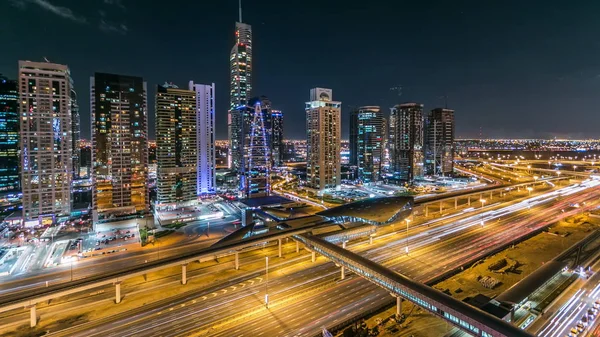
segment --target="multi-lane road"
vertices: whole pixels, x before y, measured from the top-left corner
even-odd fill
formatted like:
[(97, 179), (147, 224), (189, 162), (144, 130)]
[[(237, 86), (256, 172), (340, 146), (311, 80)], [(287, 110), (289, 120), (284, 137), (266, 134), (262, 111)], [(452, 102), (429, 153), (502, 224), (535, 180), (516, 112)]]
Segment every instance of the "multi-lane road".
[[(66, 336), (145, 336), (178, 336), (198, 334), (203, 335), (241, 336), (255, 335), (278, 336), (316, 335), (322, 327), (342, 322), (362, 311), (383, 305), (392, 299), (388, 293), (353, 274), (344, 281), (339, 281), (339, 268), (321, 258), (318, 264), (310, 264), (304, 255), (269, 274), (269, 310), (264, 307), (266, 279), (260, 267), (242, 271), (238, 278), (223, 285), (188, 293), (178, 298), (172, 298), (102, 320), (95, 321), (55, 334)], [(597, 185), (590, 188), (575, 186), (561, 189), (562, 193), (550, 192), (540, 196), (502, 206), (487, 207), (485, 212), (476, 210), (434, 220), (411, 228), (408, 236), (409, 254), (405, 254), (406, 234), (401, 225), (397, 226), (398, 231), (383, 235), (370, 246), (365, 243), (352, 244), (348, 247), (371, 259), (417, 280), (425, 282), (461, 265), (467, 260), (486, 255), (495, 248), (508, 244), (517, 237), (544, 226), (576, 211), (560, 212), (574, 202), (593, 204), (598, 189)], [(81, 300), (88, 305), (98, 299), (86, 298)]]

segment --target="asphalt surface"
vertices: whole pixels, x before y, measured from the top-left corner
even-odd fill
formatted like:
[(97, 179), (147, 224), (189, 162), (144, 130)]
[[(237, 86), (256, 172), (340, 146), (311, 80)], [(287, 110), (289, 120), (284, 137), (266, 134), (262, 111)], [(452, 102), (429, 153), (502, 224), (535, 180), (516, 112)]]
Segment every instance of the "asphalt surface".
[[(270, 273), (269, 290), (270, 306), (267, 310), (263, 304), (266, 287), (264, 274), (260, 270), (244, 271), (237, 284), (228, 284), (218, 289), (202, 290), (188, 294), (180, 299), (167, 299), (162, 302), (101, 320), (86, 323), (52, 335), (75, 336), (188, 336), (197, 334), (215, 336), (311, 336), (319, 333), (323, 327), (342, 322), (360, 312), (388, 303), (392, 299), (385, 291), (363, 279), (351, 274), (343, 281), (339, 281), (339, 269), (321, 257), (316, 265), (308, 265), (302, 269), (297, 271), (293, 264)], [(590, 207), (598, 192), (598, 187), (577, 195), (563, 196), (557, 201), (555, 197), (540, 205), (524, 205), (508, 213), (496, 212), (499, 217), (477, 214), (480, 210), (464, 214), (457, 219), (442, 219), (427, 225), (414, 226), (409, 232), (409, 255), (405, 254), (405, 231), (399, 230), (377, 239), (371, 247), (365, 243), (353, 244), (348, 247), (354, 251), (363, 252), (364, 256), (415, 279), (424, 282), (459, 266), (468, 259), (476, 259), (503, 245), (509, 244), (516, 238), (581, 210), (561, 212), (569, 203), (589, 201)], [(485, 225), (480, 225), (482, 218)]]

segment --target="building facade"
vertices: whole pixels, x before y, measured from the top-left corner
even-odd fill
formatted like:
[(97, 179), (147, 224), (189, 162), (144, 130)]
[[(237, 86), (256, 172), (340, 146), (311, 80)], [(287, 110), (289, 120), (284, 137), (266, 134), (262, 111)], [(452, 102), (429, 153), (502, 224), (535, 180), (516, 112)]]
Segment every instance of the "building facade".
[(156, 210), (174, 209), (181, 206), (189, 206), (197, 201), (197, 160), (198, 154), (197, 133), (196, 96), (195, 91), (180, 89), (176, 86), (167, 83), (157, 86), (155, 105), (157, 176), (157, 199)]
[(385, 120), (382, 112), (379, 106), (364, 106), (359, 108), (352, 114), (355, 120), (351, 125), (356, 129), (349, 131), (352, 136), (350, 141), (354, 140), (354, 145), (356, 153), (356, 163), (358, 175), (358, 179), (365, 183), (375, 182), (380, 180), (384, 153), (383, 149), (385, 145)]
[(110, 219), (147, 211), (149, 206), (148, 193), (148, 152), (147, 109), (147, 87), (142, 78), (138, 77), (101, 73), (96, 73), (90, 80), (90, 93), (92, 121), (92, 157), (93, 205), (94, 221)]
[(284, 161), (284, 155), (283, 132), (284, 122), (283, 113), (279, 110), (271, 110), (271, 151), (273, 166), (278, 167), (282, 166)]
[(189, 83), (189, 89), (195, 92), (196, 98), (196, 114), (197, 120), (196, 124), (198, 149), (197, 152), (197, 182), (196, 191), (197, 195), (213, 194), (217, 192), (216, 179), (216, 160), (215, 137), (215, 84), (208, 85), (200, 84), (195, 84), (191, 80)]
[(310, 92), (310, 101), (306, 103), (305, 107), (307, 120), (306, 128), (307, 132), (307, 186), (321, 190), (328, 188), (335, 188), (340, 185), (341, 175), (341, 156), (340, 152), (341, 132), (341, 102), (332, 100), (332, 90), (323, 88), (313, 88)]
[(49, 224), (58, 220), (62, 216), (70, 216), (71, 206), (71, 186), (73, 174), (72, 154), (73, 150), (71, 100), (71, 80), (69, 68), (65, 65), (42, 62), (19, 61), (19, 96), (21, 168), (21, 181), (23, 196), (23, 216), (26, 226), (37, 224)]
[(390, 125), (389, 131), (390, 135), (390, 167), (391, 179), (398, 183), (403, 182), (411, 183), (416, 179), (422, 178), (424, 173), (423, 122), (423, 105), (416, 103), (405, 103), (394, 106), (391, 110)]
[(74, 88), (73, 82), (71, 82), (71, 97), (72, 131), (72, 142), (73, 150), (72, 154), (73, 168), (73, 179), (78, 179), (80, 176), (80, 158), (81, 154), (80, 143), (80, 119), (79, 106), (77, 100), (77, 94)]
[(358, 161), (357, 157), (358, 153), (358, 119), (359, 109), (353, 109), (350, 113), (350, 118), (349, 141), (349, 159), (348, 164), (355, 167), (358, 165)]
[(442, 108), (437, 108), (430, 111), (426, 120), (425, 137), (426, 168), (428, 174), (440, 176), (447, 176), (453, 174), (454, 150), (454, 137), (455, 131), (454, 110)]
[(16, 194), (20, 191), (19, 160), (19, 97), (17, 81), (8, 79), (0, 75), (0, 195)]
[(242, 140), (238, 138), (239, 134), (238, 129), (240, 126), (235, 119), (236, 109), (241, 106), (248, 106), (252, 91), (252, 30), (250, 25), (241, 22), (241, 14), (240, 17), (240, 22), (236, 22), (235, 37), (235, 42), (230, 54), (230, 102), (228, 116), (228, 126), (229, 154), (228, 165), (230, 169), (240, 170), (242, 160), (239, 149), (242, 145)]

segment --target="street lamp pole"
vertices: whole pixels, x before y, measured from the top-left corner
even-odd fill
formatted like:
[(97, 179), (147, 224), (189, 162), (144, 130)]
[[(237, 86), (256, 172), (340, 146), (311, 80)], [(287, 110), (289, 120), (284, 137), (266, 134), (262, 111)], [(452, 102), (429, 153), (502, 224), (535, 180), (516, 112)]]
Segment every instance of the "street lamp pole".
[(406, 223), (406, 246), (405, 251), (407, 255), (409, 253), (408, 240), (409, 240), (408, 238), (408, 234), (409, 224), (410, 220), (409, 219), (405, 219)]
[(266, 278), (266, 282), (265, 299), (265, 303), (267, 310), (268, 308), (268, 284), (269, 280), (268, 275), (269, 257), (267, 255), (266, 257), (266, 264), (265, 268)]

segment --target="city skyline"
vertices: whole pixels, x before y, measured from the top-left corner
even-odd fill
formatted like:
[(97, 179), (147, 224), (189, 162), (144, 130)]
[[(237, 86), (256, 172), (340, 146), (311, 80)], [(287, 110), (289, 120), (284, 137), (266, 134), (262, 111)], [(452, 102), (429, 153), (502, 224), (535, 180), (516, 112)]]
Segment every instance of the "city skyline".
[[(587, 138), (600, 136), (590, 123), (577, 127), (574, 120), (590, 116), (598, 104), (596, 96), (599, 66), (589, 51), (579, 53), (574, 50), (584, 50), (585, 40), (600, 28), (591, 16), (596, 4), (561, 10), (555, 6), (520, 4), (517, 12), (510, 3), (493, 6), (465, 6), (439, 3), (430, 10), (419, 5), (385, 4), (364, 4), (340, 7), (341, 2), (331, 1), (323, 5), (323, 12), (332, 11), (336, 13), (328, 23), (321, 23), (322, 13), (312, 13), (310, 4), (291, 10), (285, 3), (262, 6), (257, 2), (245, 1), (244, 20), (253, 26), (256, 77), (253, 91), (269, 96), (286, 115), (291, 125), (302, 122), (304, 93), (313, 86), (331, 87), (344, 105), (342, 109), (342, 137), (347, 138), (350, 106), (380, 105), (386, 116), (393, 105), (410, 101), (423, 102), (425, 111), (444, 106), (446, 95), (449, 108), (462, 112), (457, 118), (457, 138), (485, 137), (552, 138)], [(234, 1), (204, 4), (202, 12), (176, 6), (162, 10), (159, 22), (141, 19), (146, 10), (138, 1), (124, 3), (125, 10), (106, 3), (93, 5), (64, 0), (49, 2), (56, 8), (72, 11), (70, 17), (47, 11), (34, 2), (14, 1), (3, 3), (0, 7), (8, 15), (3, 27), (33, 16), (41, 18), (22, 32), (0, 29), (6, 51), (0, 73), (15, 80), (17, 60), (41, 60), (45, 55), (50, 61), (70, 66), (80, 104), (82, 138), (90, 139), (90, 110), (86, 79), (95, 72), (110, 72), (147, 78), (151, 97), (155, 85), (170, 81), (181, 85), (193, 78), (202, 83), (215, 83), (217, 88), (216, 109), (217, 139), (225, 139), (229, 80), (227, 59), (233, 43), (238, 2)], [(202, 52), (193, 53), (164, 49), (157, 53), (149, 52), (142, 62), (130, 56), (139, 48), (149, 49), (161, 35), (183, 30), (189, 15), (199, 14), (199, 29), (210, 29), (210, 36), (198, 36), (195, 29), (180, 36), (203, 46)], [(323, 30), (346, 50), (357, 44), (371, 43), (382, 52), (356, 53), (328, 52), (311, 55), (308, 49), (291, 47), (307, 45), (325, 45), (327, 38), (318, 36)], [(344, 24), (356, 16), (375, 13), (381, 19), (366, 25), (360, 25), (347, 32)], [(49, 29), (52, 34), (76, 33), (74, 39), (55, 40), (52, 44), (40, 40), (40, 29)], [(410, 19), (391, 30), (394, 21), (388, 18), (399, 9), (409, 16), (422, 19), (417, 25)], [(558, 19), (577, 22), (563, 31), (550, 24)], [(309, 14), (314, 16), (313, 24), (299, 29), (297, 21)], [(413, 44), (413, 52), (397, 58), (394, 50)], [(457, 26), (443, 24), (453, 16), (462, 18)], [(291, 129), (289, 138), (300, 138), (304, 130)], [(24, 40), (33, 42), (26, 52), (17, 48)], [(507, 120), (519, 117), (520, 123), (515, 127), (509, 127)], [(103, 48), (98, 41), (110, 40), (113, 48)], [(152, 114), (149, 121), (151, 139), (155, 139)], [(180, 16), (180, 20), (170, 25), (159, 23)], [(344, 64), (352, 64), (356, 71), (346, 73)], [(112, 49), (122, 49), (125, 56), (114, 56)], [(140, 13), (133, 19), (125, 17), (130, 12)], [(357, 84), (365, 81), (372, 84), (367, 88)], [(484, 28), (479, 31), (471, 29), (479, 24)], [(567, 51), (572, 61), (564, 61)], [(549, 33), (539, 39), (543, 30)], [(549, 118), (538, 119), (541, 113)], [(154, 111), (152, 101), (148, 111)]]

